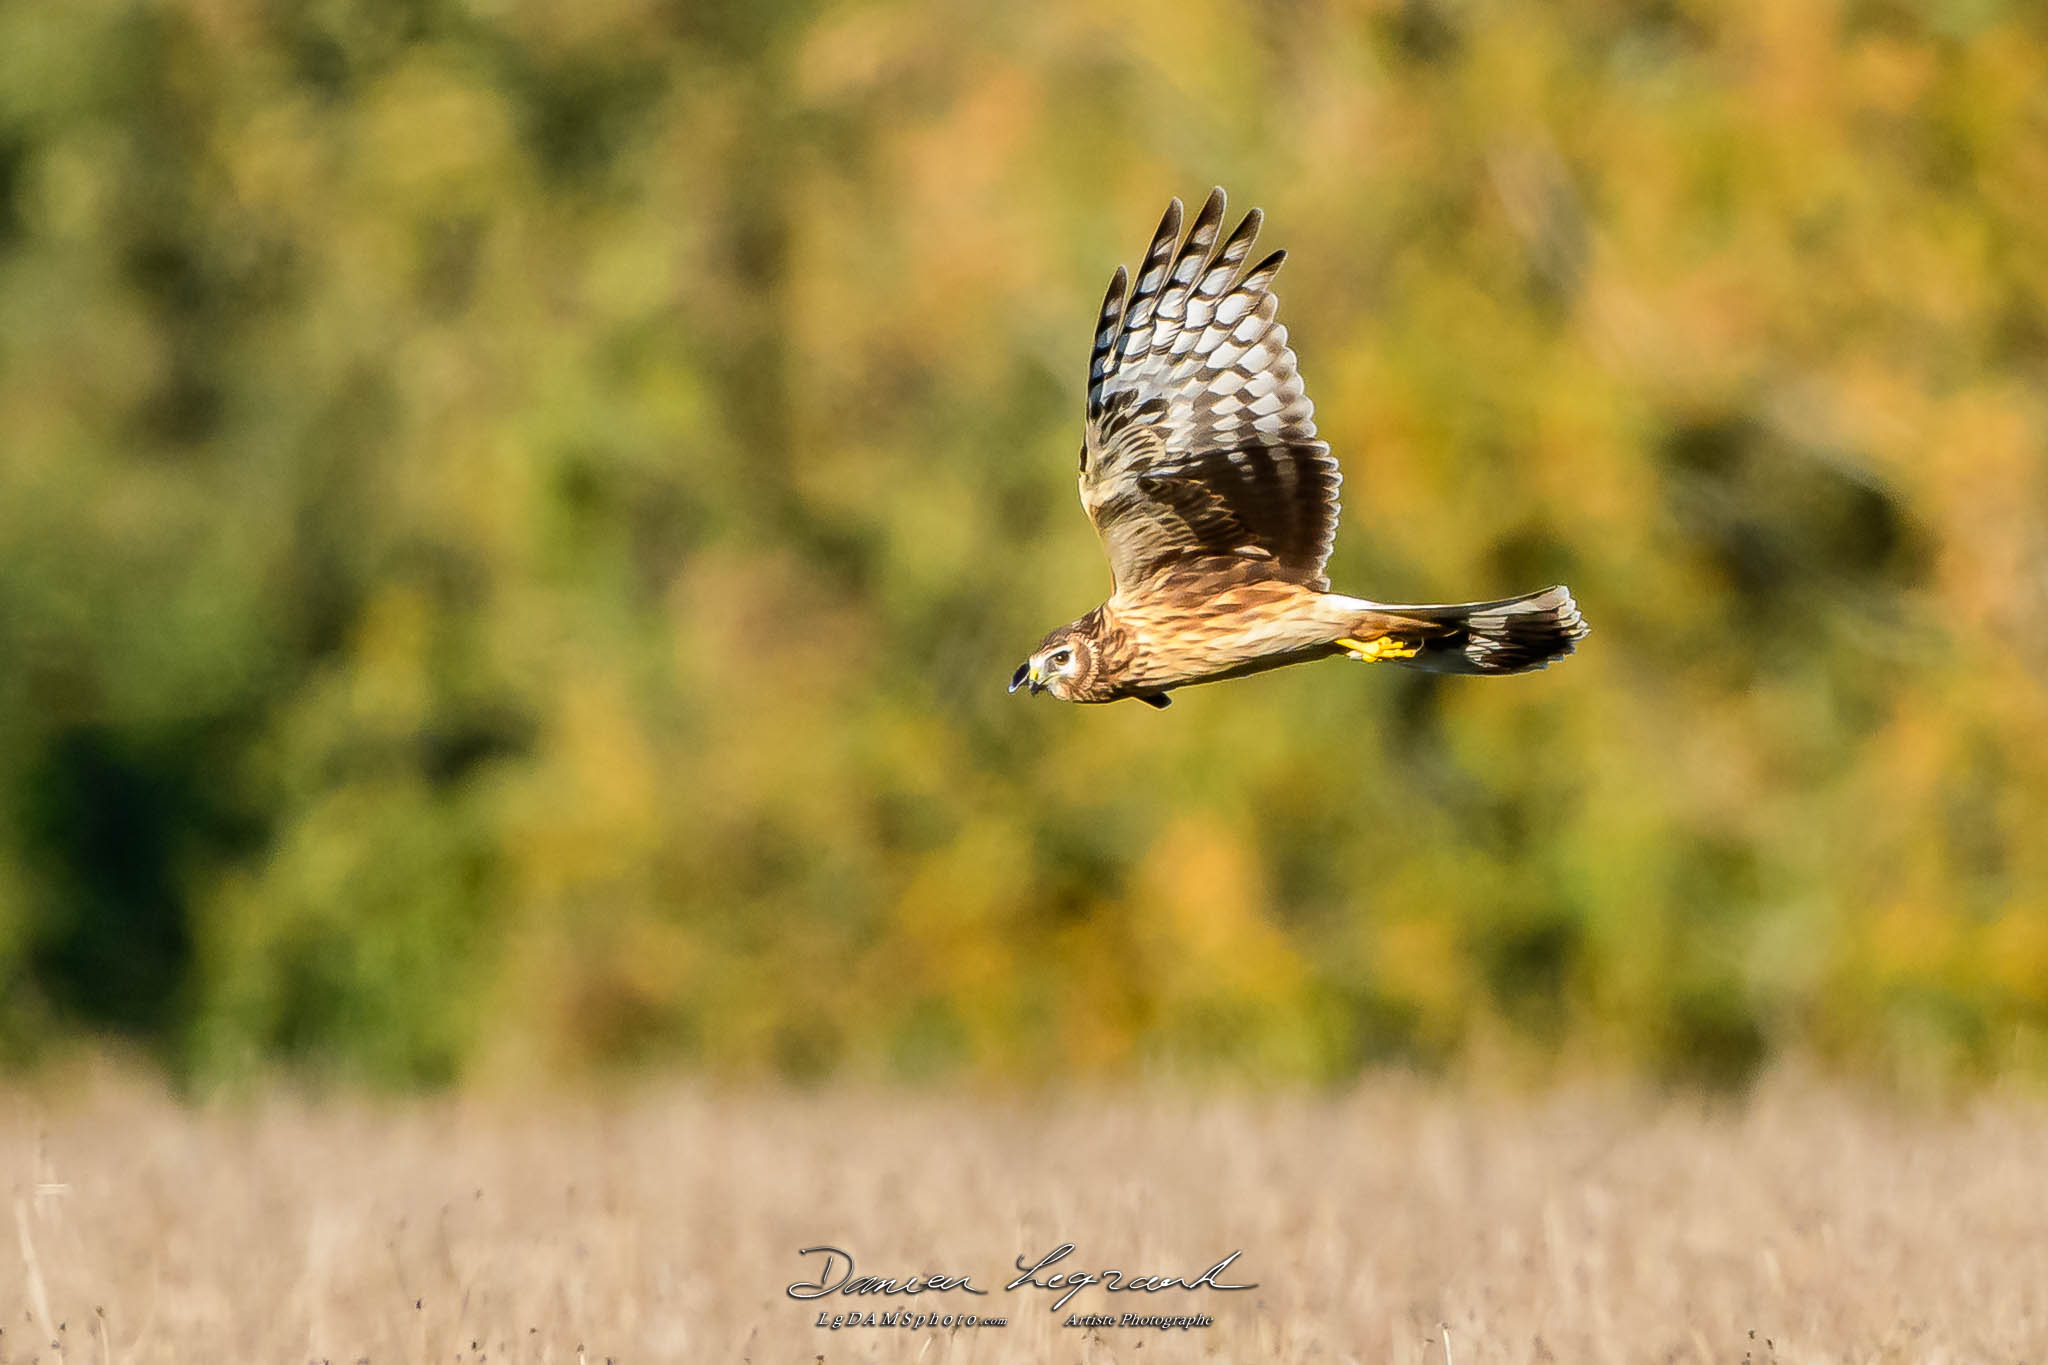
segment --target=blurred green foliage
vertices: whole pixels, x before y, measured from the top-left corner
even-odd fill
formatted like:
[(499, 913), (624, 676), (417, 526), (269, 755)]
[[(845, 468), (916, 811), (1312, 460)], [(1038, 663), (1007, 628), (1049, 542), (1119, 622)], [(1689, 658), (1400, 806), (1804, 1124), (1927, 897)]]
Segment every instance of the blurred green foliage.
[[(1330, 1081), (1373, 1063), (1616, 1066), (1727, 1084), (1784, 1048), (1907, 1082), (2048, 1067), (2048, 19), (1993, 0), (1451, 2), (1044, 4), (450, 0), (86, 0), (0, 8), (0, 1050), (20, 1064), (77, 1035), (136, 1038), (197, 1081), (285, 1062), (387, 1085), (666, 1061), (728, 1074), (1031, 1078), (1149, 1071)], [(1167, 197), (1222, 183), (1293, 253), (1280, 292), (1324, 430), (1349, 472), (1335, 583), (1385, 600), (1479, 598), (1569, 581), (1596, 631), (1578, 659), (1504, 684), (1329, 664), (1186, 693), (1171, 713), (1026, 702), (1003, 685), (1039, 633), (1099, 601), (1108, 577), (1070, 484), (1090, 319), (1113, 264), (1135, 258)]]

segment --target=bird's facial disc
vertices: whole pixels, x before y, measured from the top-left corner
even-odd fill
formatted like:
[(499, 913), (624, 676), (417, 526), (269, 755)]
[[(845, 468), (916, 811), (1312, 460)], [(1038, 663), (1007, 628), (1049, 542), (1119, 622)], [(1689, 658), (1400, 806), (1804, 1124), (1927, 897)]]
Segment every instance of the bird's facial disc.
[(1061, 700), (1071, 700), (1071, 686), (1078, 681), (1083, 668), (1078, 646), (1073, 641), (1063, 641), (1042, 648), (1014, 673), (1010, 686), (1011, 693), (1025, 686), (1034, 694), (1050, 691)]

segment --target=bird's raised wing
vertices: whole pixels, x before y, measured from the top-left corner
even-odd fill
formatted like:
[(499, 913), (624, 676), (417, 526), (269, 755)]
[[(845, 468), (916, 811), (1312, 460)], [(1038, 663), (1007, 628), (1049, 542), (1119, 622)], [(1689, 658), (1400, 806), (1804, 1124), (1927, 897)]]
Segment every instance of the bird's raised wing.
[(1217, 250), (1226, 200), (1221, 188), (1213, 191), (1181, 242), (1182, 203), (1172, 201), (1148, 250), (1133, 290), (1119, 266), (1104, 302), (1093, 349), (1079, 482), (1082, 502), (1100, 534), (1119, 591), (1134, 588), (1163, 569), (1225, 559), (1259, 577), (1280, 578), (1325, 591), (1324, 569), (1338, 520), (1339, 466), (1320, 440), (1271, 284), (1286, 254), (1277, 250), (1239, 277), (1263, 219), (1253, 208)]

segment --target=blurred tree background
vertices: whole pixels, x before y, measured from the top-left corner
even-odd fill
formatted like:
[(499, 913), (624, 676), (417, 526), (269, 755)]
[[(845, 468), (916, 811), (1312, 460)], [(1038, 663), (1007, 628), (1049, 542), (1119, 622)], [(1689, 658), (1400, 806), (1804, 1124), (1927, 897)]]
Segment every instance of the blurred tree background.
[[(200, 1085), (281, 1065), (388, 1086), (662, 1063), (729, 1075), (1011, 1079), (1158, 1074), (1337, 1082), (1369, 1064), (1599, 1066), (1727, 1085), (1786, 1050), (1907, 1084), (2048, 1071), (2048, 17), (1998, 0), (1148, 3), (742, 0), (77, 0), (0, 5), (0, 1054), (19, 1067), (83, 1039), (128, 1039)], [(1390, 600), (1486, 597), (1569, 581), (1596, 631), (1578, 659), (1510, 684), (1329, 664), (1183, 694), (1174, 710), (1065, 708), (1003, 691), (1038, 635), (1099, 601), (1108, 576), (1070, 483), (1091, 319), (1112, 267), (1139, 254), (1166, 199), (1216, 184), (1268, 211), (1286, 319), (1346, 481), (1337, 586)]]

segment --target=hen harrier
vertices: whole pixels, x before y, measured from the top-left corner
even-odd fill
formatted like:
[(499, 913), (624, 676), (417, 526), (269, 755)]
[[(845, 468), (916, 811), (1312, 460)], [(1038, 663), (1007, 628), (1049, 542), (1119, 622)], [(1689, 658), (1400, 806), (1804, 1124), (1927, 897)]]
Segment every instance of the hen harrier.
[(1271, 285), (1286, 253), (1275, 250), (1239, 278), (1263, 219), (1253, 208), (1217, 250), (1226, 200), (1214, 189), (1181, 242), (1182, 203), (1170, 203), (1127, 298), (1128, 273), (1119, 265), (1103, 304), (1092, 353), (1078, 487), (1110, 561), (1114, 589), (1105, 604), (1047, 635), (1009, 684), (1079, 703), (1135, 698), (1164, 709), (1168, 690), (1342, 654), (1442, 673), (1514, 675), (1572, 653), (1588, 630), (1565, 586), (1496, 601), (1447, 605), (1388, 605), (1330, 592), (1324, 571), (1338, 519), (1339, 467), (1317, 430)]

